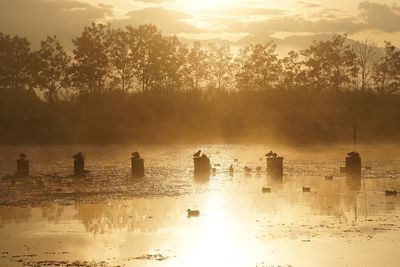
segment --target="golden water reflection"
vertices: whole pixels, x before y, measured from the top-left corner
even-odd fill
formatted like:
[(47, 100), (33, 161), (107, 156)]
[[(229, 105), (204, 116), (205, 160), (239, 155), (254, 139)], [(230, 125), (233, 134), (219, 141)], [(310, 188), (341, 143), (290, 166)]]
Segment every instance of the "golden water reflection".
[[(146, 157), (147, 175), (145, 179), (134, 181), (128, 179), (129, 167), (124, 163), (133, 147), (86, 147), (89, 156), (88, 168), (94, 170), (87, 179), (78, 181), (68, 177), (69, 162), (63, 162), (77, 147), (67, 147), (68, 151), (52, 146), (49, 154), (41, 149), (33, 149), (27, 153), (33, 158), (42, 159), (42, 153), (52, 157), (45, 160), (33, 162), (39, 177), (45, 184), (32, 188), (28, 179), (0, 190), (0, 194), (17, 194), (15, 203), (26, 203), (17, 196), (29, 197), (41, 205), (34, 207), (0, 207), (0, 266), (17, 266), (45, 260), (66, 261), (103, 261), (112, 266), (261, 266), (399, 266), (400, 254), (396, 252), (400, 246), (400, 198), (395, 196), (385, 196), (384, 191), (400, 189), (400, 163), (397, 159), (399, 152), (393, 149), (383, 153), (381, 148), (373, 151), (364, 150), (364, 164), (371, 166), (371, 170), (363, 172), (363, 179), (358, 181), (348, 180), (338, 172), (345, 149), (304, 152), (279, 150), (285, 157), (284, 180), (269, 180), (265, 172), (265, 158), (260, 158), (268, 149), (262, 147), (220, 145), (203, 147), (214, 164), (221, 164), (215, 175), (200, 180), (193, 177), (191, 155), (196, 147), (143, 147), (139, 149)], [(66, 195), (84, 191), (95, 192), (87, 201), (67, 201), (55, 193), (60, 188)], [(0, 147), (7, 153), (0, 153), (0, 174), (10, 173), (10, 164), (5, 164), (13, 152)], [(242, 168), (246, 165), (263, 167), (261, 171), (245, 175)], [(187, 208), (200, 210), (200, 216), (187, 218), (186, 213)], [(45, 175), (54, 172), (51, 166), (60, 166), (58, 179)], [(236, 173), (231, 177), (226, 170), (233, 163)], [(261, 187), (271, 187), (272, 193), (261, 193)], [(302, 193), (302, 186), (312, 188), (310, 193)], [(333, 175), (333, 181), (326, 181), (324, 175)], [(46, 189), (55, 196), (48, 198)], [(24, 188), (30, 188), (30, 193), (22, 192)], [(112, 193), (114, 197), (106, 197)]]
[[(188, 196), (172, 198), (134, 199), (68, 206), (51, 205), (39, 208), (0, 208), (0, 239), (8, 241), (0, 243), (0, 252), (9, 252), (0, 261), (5, 264), (20, 266), (13, 256), (35, 254), (30, 260), (48, 259), (95, 260), (130, 266), (270, 266), (278, 265), (311, 266), (336, 266), (350, 262), (354, 266), (372, 262), (378, 257), (389, 266), (399, 260), (397, 254), (388, 254), (400, 245), (399, 199), (395, 197), (388, 197), (383, 194), (384, 188), (399, 184), (395, 179), (364, 179), (359, 190), (349, 187), (344, 177), (328, 181), (320, 177), (299, 177), (285, 178), (281, 183), (266, 180), (265, 176), (239, 176), (229, 177), (224, 173), (213, 176), (207, 184), (197, 184), (198, 188), (207, 186), (208, 191), (200, 190)], [(186, 218), (186, 208), (200, 209), (200, 217)], [(161, 260), (139, 258), (144, 255), (160, 255), (166, 258)], [(261, 194), (261, 186), (272, 186), (272, 193)], [(304, 184), (311, 187), (311, 193), (302, 193), (301, 188)], [(321, 255), (316, 259), (310, 259), (310, 250)], [(356, 258), (346, 250), (361, 254), (364, 258)], [(373, 249), (372, 244), (386, 248), (381, 251)]]

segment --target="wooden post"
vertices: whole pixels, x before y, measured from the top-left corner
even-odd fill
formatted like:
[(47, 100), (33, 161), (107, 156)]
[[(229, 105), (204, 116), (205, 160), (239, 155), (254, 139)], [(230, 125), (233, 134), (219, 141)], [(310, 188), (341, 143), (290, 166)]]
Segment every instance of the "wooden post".
[(268, 157), (267, 160), (267, 172), (269, 176), (275, 179), (282, 179), (283, 177), (283, 157)]
[(348, 155), (345, 159), (346, 166), (345, 167), (346, 173), (346, 177), (349, 178), (361, 178), (361, 158), (357, 152), (352, 152), (348, 154)]
[(27, 159), (25, 154), (21, 153), (20, 155), (20, 159), (17, 160), (17, 174), (15, 174), (19, 177), (25, 177), (29, 176), (29, 160)]
[(84, 157), (80, 151), (78, 154), (74, 155), (74, 176), (79, 177), (84, 177), (85, 175), (85, 168)]
[(200, 157), (195, 157), (193, 158), (194, 164), (194, 174), (197, 175), (205, 175), (210, 174), (211, 168), (211, 166), (209, 158), (204, 154)]
[(133, 157), (132, 155), (131, 162), (131, 174), (133, 178), (141, 178), (145, 176), (144, 167), (144, 159), (143, 159), (139, 157)]

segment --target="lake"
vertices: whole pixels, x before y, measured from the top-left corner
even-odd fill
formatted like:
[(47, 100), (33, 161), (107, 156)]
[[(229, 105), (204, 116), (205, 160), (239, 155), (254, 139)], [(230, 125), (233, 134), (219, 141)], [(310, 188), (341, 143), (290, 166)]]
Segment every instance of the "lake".
[[(398, 145), (361, 146), (358, 150), (362, 158), (362, 180), (351, 184), (339, 170), (344, 164), (344, 157), (353, 148), (349, 145), (297, 148), (272, 145), (139, 145), (110, 145), (104, 146), (66, 145), (62, 146), (0, 146), (0, 266), (217, 266), (400, 266), (400, 260), (400, 196), (385, 196), (385, 190), (400, 190), (400, 150)], [(198, 148), (207, 154), (217, 171), (207, 179), (194, 179), (192, 155)], [(272, 149), (284, 157), (284, 177), (280, 182), (267, 176), (265, 154)], [(130, 154), (137, 149), (145, 160), (146, 178), (132, 179), (130, 173)], [(30, 178), (12, 178), (19, 152), (25, 152), (30, 160)], [(85, 155), (86, 167), (90, 172), (85, 178), (73, 178), (73, 155), (79, 151)], [(200, 216), (187, 218), (187, 209), (200, 210)], [(229, 175), (228, 168), (232, 163), (235, 169), (234, 175)], [(249, 175), (243, 171), (244, 165), (253, 168)], [(261, 193), (262, 187), (271, 187), (271, 193)], [(302, 186), (310, 187), (310, 192), (302, 192)], [(324, 176), (332, 176), (334, 180), (326, 180)], [(263, 170), (255, 171), (258, 166)]]

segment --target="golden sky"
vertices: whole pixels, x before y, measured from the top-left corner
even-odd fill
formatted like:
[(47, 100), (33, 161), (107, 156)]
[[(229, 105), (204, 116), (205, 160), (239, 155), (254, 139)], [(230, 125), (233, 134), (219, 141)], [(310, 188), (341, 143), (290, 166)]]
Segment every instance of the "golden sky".
[(68, 42), (80, 33), (82, 27), (93, 21), (107, 21), (116, 26), (123, 27), (129, 24), (136, 25), (147, 23), (152, 23), (158, 26), (164, 33), (175, 34), (181, 37), (193, 39), (221, 39), (235, 42), (244, 37), (248, 41), (263, 41), (273, 38), (282, 39), (282, 45), (290, 46), (294, 42), (305, 42), (310, 39), (320, 39), (335, 33), (347, 33), (350, 38), (358, 40), (366, 38), (373, 39), (380, 44), (385, 40), (389, 40), (400, 47), (400, 0), (361, 1), (349, 0), (315, 0), (311, 1), (294, 0), (114, 0), (6, 0), (0, 2), (0, 31), (11, 34), (18, 34), (28, 37), (33, 44), (37, 43), (48, 34), (52, 35), (56, 34), (62, 41)]

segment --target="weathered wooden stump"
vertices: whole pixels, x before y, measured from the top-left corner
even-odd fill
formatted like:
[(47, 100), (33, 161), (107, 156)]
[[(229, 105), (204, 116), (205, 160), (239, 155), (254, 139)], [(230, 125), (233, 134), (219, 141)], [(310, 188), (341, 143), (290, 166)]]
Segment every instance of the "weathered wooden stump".
[(144, 159), (141, 158), (139, 154), (140, 153), (134, 152), (136, 153), (132, 153), (131, 164), (131, 176), (134, 178), (141, 178), (145, 176), (144, 165)]
[(197, 175), (209, 175), (211, 170), (211, 166), (209, 158), (204, 154), (200, 157), (193, 157), (194, 165), (194, 174)]
[(85, 172), (85, 168), (84, 157), (80, 151), (79, 153), (73, 156), (74, 160), (74, 176), (79, 177), (84, 177), (86, 173)]
[(266, 154), (267, 158), (267, 173), (271, 178), (276, 179), (282, 179), (283, 177), (283, 157), (279, 157), (276, 153), (273, 153), (272, 151)]
[(349, 178), (353, 179), (356, 178), (360, 179), (361, 177), (361, 158), (358, 152), (350, 152), (346, 158), (345, 159), (345, 167), (346, 177)]
[(22, 153), (21, 152), (20, 157), (17, 161), (17, 169), (16, 176), (21, 177), (25, 177), (29, 176), (29, 161), (24, 153)]

